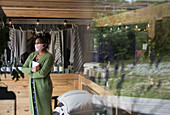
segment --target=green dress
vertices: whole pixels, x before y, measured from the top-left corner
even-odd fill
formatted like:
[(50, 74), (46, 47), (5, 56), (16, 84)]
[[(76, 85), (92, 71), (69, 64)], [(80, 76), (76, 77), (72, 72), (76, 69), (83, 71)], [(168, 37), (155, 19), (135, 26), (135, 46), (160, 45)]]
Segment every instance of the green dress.
[(30, 109), (31, 115), (34, 115), (33, 99), (32, 96), (31, 79), (32, 77), (33, 79), (34, 89), (35, 93), (36, 103), (38, 115), (52, 115), (52, 107), (51, 103), (52, 91), (52, 83), (50, 77), (51, 68), (52, 68), (54, 60), (53, 61), (53, 57), (51, 53), (47, 52), (37, 61), (40, 65), (40, 70), (36, 72), (31, 73), (32, 62), (36, 56), (37, 56), (38, 52), (32, 52), (34, 53), (30, 54), (23, 66), (22, 68), (22, 72), (25, 74), (29, 75), (30, 79), (29, 82), (29, 95)]

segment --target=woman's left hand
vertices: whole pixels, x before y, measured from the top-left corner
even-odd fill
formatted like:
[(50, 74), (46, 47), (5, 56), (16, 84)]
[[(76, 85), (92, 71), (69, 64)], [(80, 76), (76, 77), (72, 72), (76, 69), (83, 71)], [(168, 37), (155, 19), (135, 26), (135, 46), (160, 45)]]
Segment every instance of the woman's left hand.
[(31, 72), (36, 72), (40, 70), (40, 66), (39, 65), (31, 69)]

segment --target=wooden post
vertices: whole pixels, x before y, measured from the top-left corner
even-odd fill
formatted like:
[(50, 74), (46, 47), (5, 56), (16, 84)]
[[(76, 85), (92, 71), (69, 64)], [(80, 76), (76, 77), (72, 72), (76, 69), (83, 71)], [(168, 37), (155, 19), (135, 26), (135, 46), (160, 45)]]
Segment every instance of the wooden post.
[[(149, 20), (148, 27), (149, 38), (153, 39), (155, 36), (155, 19), (151, 19), (153, 20)], [(148, 58), (150, 55), (151, 51), (151, 47), (149, 47), (149, 51)], [(149, 42), (150, 45), (151, 40), (147, 41)]]
[(149, 34), (149, 37), (154, 38), (155, 36), (155, 19), (151, 19), (153, 20), (149, 20), (149, 26), (148, 30)]

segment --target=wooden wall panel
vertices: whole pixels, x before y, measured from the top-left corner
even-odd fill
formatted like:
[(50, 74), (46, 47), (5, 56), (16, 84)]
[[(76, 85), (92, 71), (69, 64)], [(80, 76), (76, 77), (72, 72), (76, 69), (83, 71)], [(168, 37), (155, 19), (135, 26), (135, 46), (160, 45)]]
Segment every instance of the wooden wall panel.
[[(28, 88), (29, 78), (26, 74), (24, 79), (20, 79), (20, 80), (16, 82), (11, 79), (12, 78), (11, 75), (7, 75), (6, 79), (3, 74), (2, 76), (1, 74), (0, 79), (1, 77), (0, 85), (3, 83), (7, 85), (8, 87), (8, 91), (12, 91), (16, 94), (17, 102), (17, 115), (30, 115), (29, 106), (29, 93)], [(58, 96), (68, 91), (78, 89), (74, 87), (77, 86), (76, 82), (74, 81), (78, 81), (78, 74), (51, 74), (51, 77), (53, 85), (53, 96)], [(14, 101), (12, 100), (0, 100), (0, 115), (14, 115)], [(52, 100), (52, 106), (54, 109), (54, 100)]]

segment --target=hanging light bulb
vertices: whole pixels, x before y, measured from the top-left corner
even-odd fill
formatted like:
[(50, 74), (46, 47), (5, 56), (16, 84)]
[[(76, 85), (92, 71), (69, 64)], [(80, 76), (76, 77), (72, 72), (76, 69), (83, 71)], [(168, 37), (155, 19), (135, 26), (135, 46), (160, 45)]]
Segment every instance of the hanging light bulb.
[(129, 27), (127, 26), (125, 27), (126, 31)]
[(64, 26), (68, 25), (67, 24), (67, 20), (64, 20)]
[(40, 23), (39, 19), (38, 18), (36, 24), (39, 25)]
[(10, 18), (9, 17), (9, 22), (8, 22), (11, 26), (12, 22)]
[(87, 30), (89, 30), (90, 26), (91, 25), (87, 25)]

